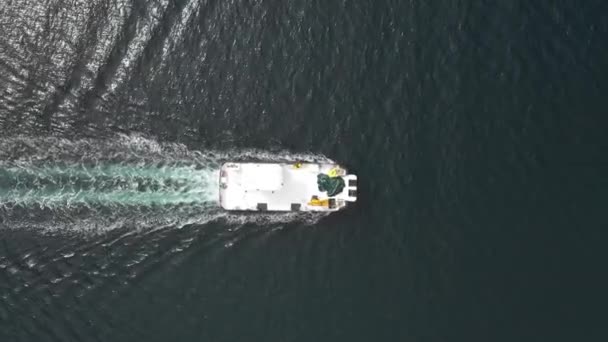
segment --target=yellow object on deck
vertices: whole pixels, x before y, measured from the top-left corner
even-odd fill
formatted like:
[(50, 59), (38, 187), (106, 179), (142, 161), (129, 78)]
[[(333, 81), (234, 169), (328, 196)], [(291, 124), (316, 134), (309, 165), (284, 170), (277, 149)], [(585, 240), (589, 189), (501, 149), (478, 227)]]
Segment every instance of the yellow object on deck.
[(316, 196), (312, 196), (314, 197), (308, 202), (308, 205), (315, 206), (328, 206), (329, 204), (329, 200), (327, 199), (319, 200)]
[(292, 166), (297, 169), (300, 168), (301, 168), (302, 164), (303, 163), (297, 162)]
[(329, 177), (337, 177), (339, 174), (339, 169), (337, 168), (332, 168), (328, 173)]

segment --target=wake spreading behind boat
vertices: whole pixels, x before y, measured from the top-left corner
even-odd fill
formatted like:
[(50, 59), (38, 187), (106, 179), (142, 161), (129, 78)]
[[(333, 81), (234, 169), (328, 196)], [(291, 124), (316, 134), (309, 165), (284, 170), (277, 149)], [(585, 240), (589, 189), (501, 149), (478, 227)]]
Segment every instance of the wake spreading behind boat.
[(357, 176), (350, 174), (338, 164), (314, 163), (241, 163), (232, 162), (223, 164), (220, 170), (220, 182), (219, 201), (222, 208), (231, 211), (335, 211), (345, 208), (348, 202), (356, 202)]

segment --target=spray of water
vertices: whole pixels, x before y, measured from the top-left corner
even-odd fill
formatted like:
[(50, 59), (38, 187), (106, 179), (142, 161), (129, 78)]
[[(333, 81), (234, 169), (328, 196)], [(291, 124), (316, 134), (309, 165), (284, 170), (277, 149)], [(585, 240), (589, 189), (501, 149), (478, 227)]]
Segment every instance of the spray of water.
[(180, 227), (189, 224), (200, 224), (219, 219), (238, 224), (252, 222), (261, 223), (286, 222), (300, 219), (317, 220), (319, 215), (280, 214), (232, 215), (221, 210), (217, 205), (219, 165), (228, 160), (257, 161), (331, 161), (322, 155), (252, 150), (208, 151), (192, 151), (180, 144), (165, 144), (139, 136), (120, 135), (111, 139), (91, 139), (71, 140), (55, 138), (34, 138), (20, 136), (0, 139), (0, 226), (7, 228), (32, 228), (47, 231), (65, 230), (83, 232), (101, 232), (119, 228), (147, 228)]

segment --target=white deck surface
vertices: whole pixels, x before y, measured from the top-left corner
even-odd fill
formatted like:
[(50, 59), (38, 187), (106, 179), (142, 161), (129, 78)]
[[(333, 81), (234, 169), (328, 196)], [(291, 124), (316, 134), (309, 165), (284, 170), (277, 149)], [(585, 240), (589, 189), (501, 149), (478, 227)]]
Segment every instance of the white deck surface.
[[(220, 188), (220, 203), (223, 208), (229, 210), (258, 210), (258, 203), (266, 203), (268, 211), (292, 211), (292, 204), (300, 204), (303, 211), (317, 210), (322, 211), (328, 211), (328, 208), (311, 206), (306, 205), (315, 194), (321, 200), (327, 198), (327, 193), (318, 191), (317, 174), (327, 172), (338, 165), (326, 164), (302, 164), (301, 168), (296, 168), (291, 164), (282, 164), (228, 163), (223, 165), (220, 180), (220, 184), (225, 184), (225, 188)], [(346, 193), (349, 186), (345, 186)]]

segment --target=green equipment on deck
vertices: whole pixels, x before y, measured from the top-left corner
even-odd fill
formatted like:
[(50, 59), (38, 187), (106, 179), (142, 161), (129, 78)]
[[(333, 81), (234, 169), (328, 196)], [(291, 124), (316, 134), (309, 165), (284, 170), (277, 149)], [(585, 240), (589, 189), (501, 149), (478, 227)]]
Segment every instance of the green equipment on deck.
[(320, 173), (322, 174), (318, 174), (317, 179), (318, 187), (319, 191), (327, 191), (329, 198), (338, 194), (344, 189), (345, 183), (342, 177), (338, 176), (334, 177), (330, 177), (329, 175)]

